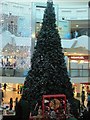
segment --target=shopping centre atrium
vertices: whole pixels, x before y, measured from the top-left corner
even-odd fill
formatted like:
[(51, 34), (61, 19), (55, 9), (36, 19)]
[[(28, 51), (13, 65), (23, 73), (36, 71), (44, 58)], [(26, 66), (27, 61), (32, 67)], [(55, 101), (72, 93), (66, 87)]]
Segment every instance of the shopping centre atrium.
[[(42, 23), (44, 11), (46, 7), (46, 1), (36, 0), (28, 0), (24, 1), (12, 0), (2, 0), (0, 4), (0, 42), (1, 40), (0, 49), (0, 81), (3, 85), (3, 83), (7, 83), (11, 88), (12, 85), (13, 89), (13, 90), (17, 89), (18, 84), (23, 85), (26, 76), (31, 66), (30, 61), (33, 54), (34, 48), (35, 44), (36, 45), (38, 33), (42, 25)], [(83, 85), (85, 90), (89, 87), (90, 81), (90, 50), (89, 46), (90, 36), (90, 24), (89, 22), (90, 18), (89, 13), (90, 9), (88, 4), (89, 0), (82, 0), (75, 1), (71, 0), (68, 2), (64, 0), (63, 2), (60, 0), (53, 0), (55, 9), (56, 19), (57, 28), (59, 32), (64, 53), (68, 71), (68, 73), (74, 88), (75, 88), (75, 93), (79, 95), (81, 93), (82, 87)], [(75, 31), (77, 32), (77, 36), (74, 35)]]

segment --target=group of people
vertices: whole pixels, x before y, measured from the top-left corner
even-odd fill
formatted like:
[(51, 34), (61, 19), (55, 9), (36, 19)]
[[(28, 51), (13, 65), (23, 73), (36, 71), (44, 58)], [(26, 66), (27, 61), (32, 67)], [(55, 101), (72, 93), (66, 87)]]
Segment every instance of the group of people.
[[(69, 102), (67, 100), (66, 111), (62, 110), (64, 109), (57, 109), (57, 110), (56, 112), (53, 108), (47, 109), (49, 110), (49, 114), (48, 115), (48, 111), (46, 111), (48, 116), (47, 118), (46, 114), (44, 114), (45, 120), (89, 120), (90, 118), (90, 108), (88, 108), (88, 110), (82, 105), (80, 106), (80, 110), (79, 114), (77, 118), (75, 116), (71, 111), (71, 107), (70, 109), (71, 106)], [(28, 101), (27, 101), (23, 99), (22, 99), (17, 103), (16, 107), (15, 111), (16, 109), (16, 117), (15, 115), (16, 119), (17, 120), (21, 120), (19, 119), (24, 120), (28, 120), (30, 116), (29, 106)], [(40, 105), (38, 108), (38, 114), (36, 115), (42, 115), (42, 109)]]
[[(10, 106), (10, 110), (14, 109), (13, 108), (13, 101), (14, 103), (13, 98), (10, 98), (10, 103), (9, 101)], [(18, 103), (18, 97), (16, 97), (15, 102), (15, 106), (14, 110), (16, 111), (16, 107)]]
[[(82, 91), (81, 100), (81, 106), (79, 102), (78, 102), (79, 104), (78, 109), (79, 113), (78, 111), (78, 117), (75, 116), (76, 112), (74, 115), (71, 111), (71, 107), (70, 109), (71, 106), (69, 102), (68, 101), (67, 99), (66, 106), (66, 112), (63, 108), (63, 106), (64, 102), (60, 101), (61, 105), (59, 110), (58, 108), (56, 112), (53, 108), (47, 110), (46, 112), (48, 113), (49, 110), (49, 114), (46, 114), (50, 117), (47, 118), (46, 116), (45, 120), (89, 120), (90, 118), (90, 93), (88, 93), (87, 98), (87, 108), (85, 105), (85, 99), (86, 99), (85, 95), (85, 91)], [(16, 119), (17, 120), (21, 120), (19, 119), (24, 120), (28, 120), (30, 116), (29, 106), (28, 101), (24, 100), (26, 99), (20, 99), (19, 102), (17, 97), (16, 96), (15, 103), (15, 108), (13, 106), (14, 103), (13, 98), (10, 98), (9, 104), (10, 106), (9, 105), (10, 109), (8, 110), (12, 110), (14, 108), (14, 109), (16, 113), (15, 117)], [(41, 107), (42, 106), (38, 107), (38, 115), (41, 115), (42, 114), (42, 110)], [(4, 90), (6, 91), (7, 84), (4, 84)], [(19, 85), (18, 88), (20, 87)], [(62, 110), (61, 108), (62, 105)], [(54, 102), (55, 104), (55, 101)]]
[[(3, 85), (3, 90), (1, 84), (0, 85), (1, 86), (0, 89), (0, 107), (1, 105), (2, 104), (4, 100), (3, 101), (4, 96), (4, 92), (2, 91), (5, 91), (6, 93), (7, 85), (5, 82)], [(14, 105), (13, 101), (14, 103), (12, 96), (9, 101), (9, 110), (12, 110), (13, 108), (13, 103)], [(16, 96), (15, 102), (15, 106), (16, 106), (18, 102), (18, 98)]]
[(55, 110), (51, 109), (49, 114), (48, 113), (46, 110), (47, 114), (48, 115), (49, 115), (49, 119), (45, 119), (48, 120), (90, 120), (90, 93), (88, 93), (87, 98), (87, 107), (85, 104), (85, 93), (86, 92), (82, 91), (81, 99), (81, 103), (80, 100), (75, 99), (75, 103), (77, 103), (75, 107), (77, 106), (77, 111), (74, 110), (74, 111), (71, 110), (71, 106), (69, 102), (67, 100), (66, 107), (66, 111), (63, 111), (63, 109), (59, 109), (59, 111), (55, 112)]
[[(81, 100), (82, 106), (85, 106), (85, 102), (86, 96), (85, 95), (85, 91), (82, 91)], [(89, 109), (90, 107), (90, 93), (87, 93), (87, 109)]]
[[(90, 118), (90, 93), (87, 93), (87, 99), (86, 100), (85, 92), (86, 91), (82, 91), (81, 98), (81, 110), (79, 120), (89, 120)], [(85, 105), (85, 100), (87, 101), (87, 105)]]
[(23, 85), (18, 85), (17, 88), (17, 92), (18, 94), (22, 94), (23, 92)]
[[(84, 107), (84, 102), (83, 98), (85, 98), (85, 95), (84, 97), (82, 96), (86, 93), (82, 92), (81, 99), (82, 97), (82, 102), (80, 106), (79, 106), (78, 105), (78, 110), (79, 111), (78, 114), (77, 118), (73, 112), (71, 112), (71, 106), (69, 102), (68, 101), (67, 99), (66, 104), (66, 112), (63, 108), (62, 106), (62, 109), (60, 105), (60, 109), (55, 110), (51, 107), (52, 108), (46, 110), (47, 114), (45, 112), (44, 118), (45, 116), (45, 120), (89, 120), (90, 118), (90, 97), (88, 93), (88, 99), (87, 97), (88, 102), (87, 103), (87, 108), (89, 109), (86, 109), (85, 105)], [(28, 101), (25, 99), (20, 99), (18, 102), (18, 98), (16, 98), (15, 103), (15, 113), (16, 111), (15, 119), (17, 120), (21, 120), (19, 119), (24, 120), (28, 120), (30, 116), (29, 105)], [(40, 105), (37, 110), (39, 112), (37, 112), (38, 114), (36, 115), (42, 115), (42, 109)], [(13, 100), (14, 99), (10, 98), (10, 110), (12, 110), (13, 104)], [(80, 107), (80, 111), (79, 108), (79, 107)], [(61, 105), (63, 105), (62, 103)], [(47, 116), (48, 114), (48, 118)]]

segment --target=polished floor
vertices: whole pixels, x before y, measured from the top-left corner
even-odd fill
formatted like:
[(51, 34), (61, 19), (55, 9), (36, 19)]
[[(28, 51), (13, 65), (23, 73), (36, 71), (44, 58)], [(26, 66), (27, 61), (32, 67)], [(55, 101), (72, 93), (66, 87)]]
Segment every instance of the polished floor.
[[(3, 99), (3, 103), (1, 104), (5, 105), (3, 104), (9, 105), (10, 99), (11, 98), (13, 98), (13, 111), (15, 108), (15, 99), (18, 98), (18, 101), (21, 97), (21, 96), (20, 92), (18, 95), (18, 91), (13, 91), (12, 87), (8, 87), (5, 92), (5, 90), (3, 90), (4, 95)], [(85, 107), (87, 104), (87, 95), (85, 101)], [(2, 119), (2, 114), (0, 114), (0, 120), (2, 120), (1, 117)], [(74, 97), (80, 100), (81, 101), (80, 97)]]
[[(15, 99), (18, 98), (18, 101), (21, 97), (21, 94), (17, 94), (19, 93), (17, 91), (13, 91), (12, 88), (8, 87), (10, 88), (7, 87), (6, 92), (4, 89), (3, 91), (4, 95), (2, 105), (1, 106), (6, 107), (4, 106), (9, 106), (10, 100), (10, 98), (13, 98), (13, 110), (15, 110)], [(0, 120), (2, 120), (2, 108), (0, 107)]]
[(4, 95), (3, 100), (3, 104), (8, 104), (9, 106), (10, 98), (13, 98), (13, 108), (14, 110), (15, 103), (15, 99), (18, 98), (18, 101), (21, 97), (21, 94), (17, 94), (19, 93), (17, 91), (13, 91), (13, 90), (8, 89), (6, 90), (7, 91), (3, 90)]
[[(18, 100), (21, 98), (21, 94), (17, 94), (19, 93), (16, 91), (11, 90), (13, 89), (7, 88), (5, 92), (5, 90), (3, 90), (4, 95), (3, 100), (3, 104), (9, 104), (10, 100), (10, 98), (13, 98), (13, 106), (15, 106), (15, 100), (17, 96)], [(85, 101), (85, 107), (87, 104), (87, 95)], [(79, 97), (74, 97), (80, 100), (81, 102), (81, 98)]]
[(4, 95), (3, 102), (5, 103), (9, 103), (11, 97), (12, 99), (13, 97), (13, 100), (14, 102), (17, 96), (19, 100), (21, 96), (21, 94), (19, 94), (15, 91), (10, 91), (6, 90), (5, 92), (4, 90)]

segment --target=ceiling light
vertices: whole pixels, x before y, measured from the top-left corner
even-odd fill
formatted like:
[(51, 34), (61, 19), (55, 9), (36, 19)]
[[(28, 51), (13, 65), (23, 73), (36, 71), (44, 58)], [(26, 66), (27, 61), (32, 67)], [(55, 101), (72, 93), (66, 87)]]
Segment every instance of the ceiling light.
[(32, 36), (33, 40), (35, 38), (35, 34), (33, 32)]
[(19, 50), (16, 51), (19, 52)]
[(3, 20), (2, 18), (0, 21), (3, 22), (5, 21)]
[(77, 27), (79, 27), (78, 23), (76, 26)]

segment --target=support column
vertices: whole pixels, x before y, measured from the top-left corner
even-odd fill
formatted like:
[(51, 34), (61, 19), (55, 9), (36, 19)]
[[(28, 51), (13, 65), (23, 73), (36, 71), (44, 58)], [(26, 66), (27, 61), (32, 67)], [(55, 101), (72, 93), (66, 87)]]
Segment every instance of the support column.
[(69, 57), (68, 58), (68, 66), (69, 74), (71, 77), (71, 61)]
[(77, 92), (77, 97), (80, 97), (80, 92), (81, 94), (80, 88), (80, 84), (78, 82), (76, 90)]

